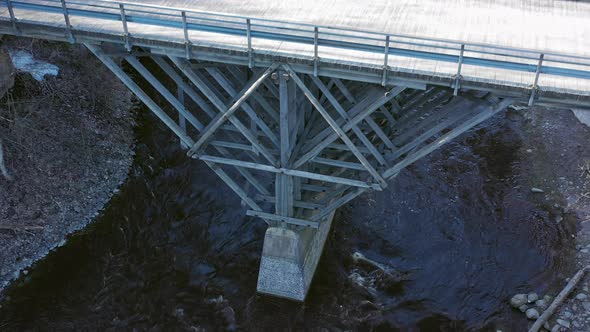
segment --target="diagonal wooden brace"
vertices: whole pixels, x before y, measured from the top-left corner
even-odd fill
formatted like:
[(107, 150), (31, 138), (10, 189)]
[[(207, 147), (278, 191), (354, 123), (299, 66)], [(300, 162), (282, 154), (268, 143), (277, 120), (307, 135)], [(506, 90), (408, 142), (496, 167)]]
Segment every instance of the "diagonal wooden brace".
[(301, 89), (312, 104), (333, 129), (341, 140), (346, 144), (361, 163), (366, 169), (375, 179), (381, 186), (383, 188), (387, 188), (387, 183), (385, 180), (370, 163), (358, 149), (336, 122), (323, 107), (319, 101), (311, 92), (292, 69), (289, 65), (285, 64), (281, 66), (286, 70), (297, 85)]
[(236, 101), (225, 111), (219, 114), (205, 129), (197, 141), (187, 153), (189, 156), (193, 156), (207, 141), (222, 124), (234, 113), (238, 110), (245, 101), (270, 75), (278, 66), (278, 64), (273, 64), (263, 72), (262, 72), (251, 80), (241, 91), (237, 93), (235, 97)]

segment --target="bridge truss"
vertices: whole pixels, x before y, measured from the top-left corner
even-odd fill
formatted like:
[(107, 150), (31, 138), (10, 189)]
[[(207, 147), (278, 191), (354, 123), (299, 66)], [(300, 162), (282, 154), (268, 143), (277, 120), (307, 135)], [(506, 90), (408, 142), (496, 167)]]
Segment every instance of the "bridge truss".
[[(247, 67), (196, 62), (181, 58), (156, 55), (144, 56), (144, 62), (131, 53), (123, 59), (169, 103), (165, 106), (158, 105), (122, 68), (118, 63), (97, 45), (86, 44), (88, 48), (170, 128), (189, 149), (187, 155), (203, 161), (249, 206), (248, 215), (262, 218), (270, 225), (284, 224), (294, 226), (315, 228), (335, 210), (370, 189), (381, 190), (387, 187), (387, 182), (407, 166), (508, 106), (510, 102), (487, 94), (483, 99), (474, 94), (458, 98), (469, 99), (473, 107), (470, 111), (454, 107), (453, 90), (432, 88), (424, 92), (399, 86), (385, 88), (377, 85), (297, 73), (286, 63), (274, 63), (267, 68), (251, 70)], [(176, 89), (167, 86), (143, 64), (148, 57), (151, 65), (173, 82)], [(192, 107), (184, 102), (185, 96), (197, 107)], [(171, 107), (176, 114), (167, 112)]]

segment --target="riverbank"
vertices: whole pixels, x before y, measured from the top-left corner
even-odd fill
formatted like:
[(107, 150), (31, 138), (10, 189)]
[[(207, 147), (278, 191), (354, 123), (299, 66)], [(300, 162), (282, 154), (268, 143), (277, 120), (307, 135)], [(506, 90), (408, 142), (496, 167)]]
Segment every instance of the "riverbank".
[(0, 48), (6, 60), (9, 53), (21, 53), (60, 69), (57, 77), (47, 75), (38, 82), (30, 73), (17, 71), (13, 86), (0, 100), (0, 139), (3, 143), (3, 156), (8, 176), (0, 176), (0, 291), (20, 275), (28, 273), (27, 268), (55, 248), (64, 244), (68, 235), (83, 228), (93, 220), (125, 180), (133, 158), (133, 134), (134, 118), (130, 110), (133, 106), (130, 93), (93, 55), (81, 46), (10, 37), (5, 36), (0, 42)]

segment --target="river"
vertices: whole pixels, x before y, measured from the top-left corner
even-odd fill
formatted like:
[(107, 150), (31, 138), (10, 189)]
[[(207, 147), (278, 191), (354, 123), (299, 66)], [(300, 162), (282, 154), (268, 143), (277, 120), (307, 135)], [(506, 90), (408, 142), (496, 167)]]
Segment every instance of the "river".
[[(551, 204), (541, 204), (532, 199), (520, 158), (525, 120), (521, 114), (510, 110), (502, 113), (402, 172), (385, 191), (367, 194), (338, 211), (306, 303), (300, 304), (257, 295), (255, 288), (265, 226), (263, 221), (246, 216), (238, 198), (201, 162), (187, 158), (169, 132), (143, 108), (138, 117), (136, 157), (129, 179), (93, 225), (69, 238), (68, 242), (33, 267), (6, 292), (9, 297), (0, 310), (0, 330), (94, 331), (145, 330), (153, 331), (278, 330), (337, 330), (469, 331), (524, 330), (527, 320), (508, 306), (508, 299), (515, 293), (533, 290), (542, 293), (556, 285), (558, 273), (568, 265), (560, 248), (568, 240), (552, 219)], [(384, 287), (350, 258), (355, 251), (407, 275), (408, 280)], [(359, 276), (367, 287), (358, 285)]]

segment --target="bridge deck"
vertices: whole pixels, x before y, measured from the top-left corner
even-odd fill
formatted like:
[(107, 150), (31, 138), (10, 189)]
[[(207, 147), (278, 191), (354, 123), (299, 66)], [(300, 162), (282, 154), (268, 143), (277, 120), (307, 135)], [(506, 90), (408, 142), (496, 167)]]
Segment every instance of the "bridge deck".
[[(370, 5), (362, 1), (340, 0), (307, 0), (291, 1), (257, 0), (143, 0), (131, 2), (151, 5), (166, 6), (194, 10), (325, 26), (403, 35), (433, 37), (471, 43), (477, 43), (548, 52), (564, 53), (587, 58), (579, 60), (586, 64), (582, 70), (590, 71), (590, 8), (590, 3), (569, 1), (484, 1), (462, 0), (445, 1), (429, 0), (381, 0), (371, 1)], [(535, 79), (535, 69), (526, 72), (483, 67), (465, 63), (460, 74), (466, 79), (523, 88), (532, 86)], [(405, 56), (391, 55), (387, 63), (395, 70), (448, 79), (457, 73), (457, 63), (431, 60)], [(360, 64), (376, 67), (384, 65), (383, 54), (330, 47), (319, 45), (319, 57), (338, 62)], [(252, 46), (255, 51), (275, 55), (292, 55), (310, 58), (314, 55), (313, 45), (258, 38), (252, 38)], [(543, 90), (572, 93), (576, 95), (590, 96), (590, 79), (547, 75), (540, 75), (538, 84)], [(232, 49), (247, 49), (247, 39), (241, 36), (199, 31), (189, 31), (189, 36), (193, 44), (206, 46), (217, 45)], [(133, 36), (180, 42), (185, 38), (182, 29), (157, 26), (129, 22), (129, 31)], [(111, 20), (72, 16), (71, 20), (74, 28), (101, 32), (121, 34), (121, 23)], [(23, 21), (63, 24), (63, 17), (60, 13), (39, 15), (38, 11), (16, 8), (16, 16)], [(529, 58), (516, 61), (534, 67), (538, 62), (532, 54), (510, 51), (511, 55)], [(494, 60), (506, 60), (507, 56), (488, 54), (484, 58)], [(424, 47), (406, 44), (405, 49), (431, 51)], [(579, 65), (561, 65), (562, 68), (581, 69)], [(0, 7), (0, 17), (8, 17), (7, 10)], [(445, 52), (457, 56), (457, 49)], [(45, 2), (42, 0), (24, 0), (24, 2)], [(87, 0), (79, 0), (78, 3), (93, 3)], [(545, 64), (550, 65), (551, 61), (546, 59)], [(473, 53), (465, 52), (466, 57)]]

